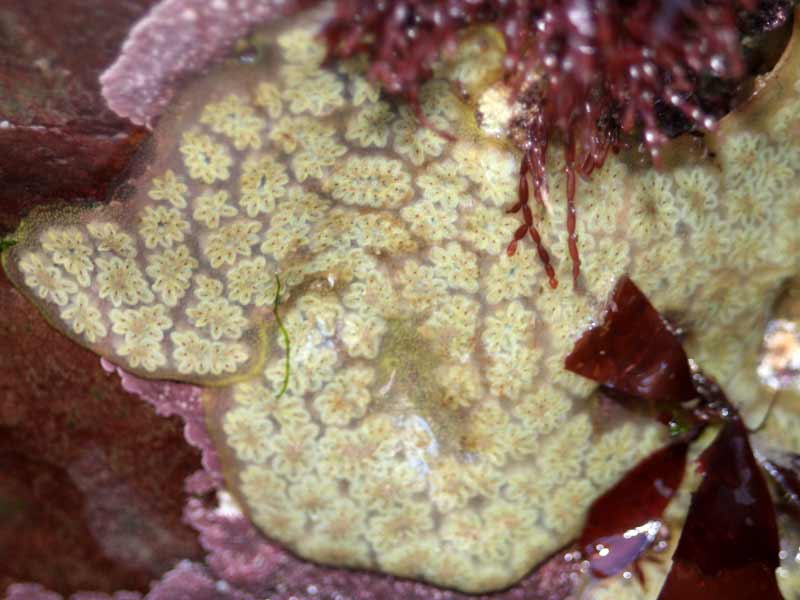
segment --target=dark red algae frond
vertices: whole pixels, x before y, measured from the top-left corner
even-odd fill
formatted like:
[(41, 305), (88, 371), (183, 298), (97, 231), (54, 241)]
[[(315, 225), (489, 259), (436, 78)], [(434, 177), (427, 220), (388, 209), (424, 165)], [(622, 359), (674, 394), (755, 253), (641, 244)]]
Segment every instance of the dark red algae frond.
[(597, 382), (613, 390), (631, 397), (677, 404), (689, 401), (698, 396), (687, 356), (678, 338), (660, 314), (630, 278), (624, 276), (617, 285), (611, 298), (602, 323), (584, 333), (565, 360), (565, 369)]
[[(417, 106), (420, 85), (431, 76), (435, 61), (455, 46), (459, 31), (474, 24), (494, 23), (504, 35), (507, 48), (506, 75), (517, 99), (525, 102), (522, 181), (531, 178), (535, 197), (540, 198), (546, 185), (545, 170), (548, 144), (557, 137), (564, 144), (567, 214), (568, 250), (573, 263), (573, 279), (575, 283), (581, 270), (576, 232), (576, 175), (587, 176), (603, 164), (608, 152), (618, 150), (620, 133), (638, 137), (658, 166), (661, 147), (674, 132), (673, 121), (682, 121), (684, 130), (712, 130), (717, 114), (706, 113), (698, 96), (699, 82), (708, 76), (736, 80), (745, 75), (737, 20), (742, 9), (752, 11), (759, 6), (755, 0), (337, 0), (335, 14), (324, 30), (331, 57), (347, 57), (364, 50), (371, 59), (370, 75), (390, 93), (401, 95)], [(520, 240), (530, 233), (553, 286), (557, 284), (547, 251), (543, 248), (529, 211), (527, 188), (512, 212), (521, 212), (524, 220), (507, 249), (513, 255)]]
[(587, 557), (593, 574), (598, 577), (609, 577), (622, 572), (628, 568), (652, 545), (660, 530), (664, 512), (683, 480), (689, 445), (686, 440), (678, 440), (654, 453), (640, 462), (613, 487), (592, 504), (578, 547)]
[(673, 558), (673, 564), (658, 600), (690, 600), (712, 598), (779, 600), (783, 598), (778, 587), (775, 570), (779, 565), (779, 542), (775, 513), (767, 485), (753, 455), (745, 426), (737, 415), (725, 424), (715, 440), (701, 455), (700, 462), (706, 474), (698, 490), (694, 493), (685, 525)]

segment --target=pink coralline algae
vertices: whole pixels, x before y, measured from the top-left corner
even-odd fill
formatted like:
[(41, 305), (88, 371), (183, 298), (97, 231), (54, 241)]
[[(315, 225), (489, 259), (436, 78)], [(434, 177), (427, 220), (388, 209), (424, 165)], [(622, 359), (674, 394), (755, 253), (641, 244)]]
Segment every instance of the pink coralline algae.
[(154, 119), (167, 105), (172, 96), (172, 89), (185, 75), (202, 69), (228, 49), (255, 25), (278, 17), (309, 3), (307, 0), (165, 0), (156, 6), (131, 32), (122, 49), (120, 57), (101, 77), (102, 90), (108, 106), (118, 114), (140, 125), (151, 125)]
[[(39, 584), (15, 584), (10, 586), (6, 592), (6, 600), (62, 600), (62, 596), (47, 590)], [(70, 600), (142, 600), (141, 594), (135, 592), (121, 591), (111, 594), (107, 594), (92, 592), (83, 592), (72, 595)]]

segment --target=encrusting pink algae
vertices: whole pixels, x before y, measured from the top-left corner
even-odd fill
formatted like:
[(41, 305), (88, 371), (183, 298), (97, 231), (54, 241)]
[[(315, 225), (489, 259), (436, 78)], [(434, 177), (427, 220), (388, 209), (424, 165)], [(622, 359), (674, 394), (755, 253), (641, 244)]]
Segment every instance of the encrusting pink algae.
[[(240, 510), (269, 538), (315, 563), (379, 571), (473, 593), (507, 588), (579, 534), (588, 506), (636, 463), (666, 442), (667, 431), (647, 419), (619, 410), (610, 420), (592, 384), (564, 371), (563, 362), (580, 333), (598, 318), (618, 277), (629, 273), (660, 311), (684, 328), (686, 350), (719, 381), (745, 416), (757, 423), (769, 398), (759, 386), (756, 365), (769, 307), (786, 280), (800, 271), (797, 188), (800, 59), (794, 38), (774, 71), (758, 79), (756, 93), (699, 143), (687, 135), (663, 145), (661, 170), (652, 169), (635, 149), (613, 154), (581, 189), (578, 228), (583, 268), (577, 285), (551, 289), (532, 244), (505, 251), (518, 220), (507, 212), (518, 200), (520, 152), (504, 138), (510, 129), (509, 90), (501, 80), (504, 41), (491, 26), (464, 33), (453, 56), (438, 62), (418, 98), (429, 127), (421, 127), (413, 108), (386, 95), (368, 79), (363, 55), (325, 66), (326, 48), (316, 35), (325, 11), (277, 20), (238, 44), (237, 55), (185, 85), (158, 121), (130, 179), (107, 206), (89, 209), (55, 207), (31, 213), (2, 257), (8, 275), (56, 328), (125, 370), (142, 377), (200, 384), (211, 439), (235, 510)], [(548, 169), (549, 189), (535, 210), (544, 246), (566, 247), (564, 193), (563, 164), (552, 157)], [(555, 275), (572, 277), (571, 261), (552, 256)], [(155, 114), (148, 95), (137, 118), (150, 124)]]

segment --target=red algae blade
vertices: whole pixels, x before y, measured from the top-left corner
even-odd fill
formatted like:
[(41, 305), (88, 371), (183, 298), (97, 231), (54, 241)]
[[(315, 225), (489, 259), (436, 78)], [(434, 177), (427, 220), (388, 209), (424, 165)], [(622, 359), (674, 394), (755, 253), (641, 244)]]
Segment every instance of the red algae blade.
[(688, 360), (680, 342), (657, 311), (629, 277), (624, 277), (617, 285), (602, 324), (587, 331), (577, 342), (572, 352), (565, 360), (565, 365), (568, 370), (598, 382), (620, 392), (645, 399), (675, 402), (688, 401), (696, 396)]
[(673, 559), (673, 565), (658, 600), (687, 600), (717, 598), (749, 600), (755, 598), (766, 600), (783, 598), (778, 588), (775, 571), (779, 564), (779, 542), (774, 510), (768, 488), (753, 455), (744, 424), (738, 417), (727, 422), (712, 445), (702, 454), (700, 462), (706, 473), (698, 491), (694, 494), (685, 526)]
[(683, 480), (689, 442), (678, 441), (659, 450), (639, 463), (620, 481), (592, 504), (580, 542), (579, 547), (587, 552), (593, 575), (600, 577), (608, 577), (621, 572), (641, 556), (654, 540), (653, 529), (657, 532), (664, 511)]

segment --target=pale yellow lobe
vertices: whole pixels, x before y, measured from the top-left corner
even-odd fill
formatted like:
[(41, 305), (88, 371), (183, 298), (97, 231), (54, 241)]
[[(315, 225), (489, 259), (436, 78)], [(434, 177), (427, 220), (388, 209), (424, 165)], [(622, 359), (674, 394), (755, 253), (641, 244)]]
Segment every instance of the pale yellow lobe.
[(152, 249), (157, 247), (168, 248), (174, 244), (183, 241), (186, 234), (189, 229), (189, 224), (177, 209), (159, 206), (153, 207), (148, 205), (141, 214), (140, 219), (139, 233), (146, 247)]
[(256, 150), (261, 147), (261, 132), (265, 127), (265, 121), (256, 115), (253, 107), (247, 102), (234, 94), (230, 94), (220, 101), (208, 104), (201, 115), (200, 122), (207, 125), (216, 133), (227, 136), (233, 143), (236, 150), (244, 150), (248, 148)]
[(125, 357), (128, 363), (134, 368), (140, 368), (148, 372), (153, 372), (166, 365), (166, 358), (159, 343), (150, 339), (139, 339), (127, 340), (121, 340), (121, 343), (115, 343), (115, 349), (121, 356)]
[(155, 254), (148, 254), (147, 259), (147, 266), (145, 271), (151, 280), (153, 289), (167, 306), (174, 307), (184, 296), (189, 288), (192, 275), (199, 265), (198, 260), (192, 255), (186, 245), (181, 245)]
[(195, 202), (196, 207), (192, 214), (194, 220), (204, 224), (207, 228), (212, 229), (219, 227), (220, 221), (224, 218), (233, 217), (238, 214), (238, 210), (233, 206), (229, 204), (229, 195), (227, 191), (222, 190), (215, 193), (206, 193), (197, 198)]
[(109, 252), (124, 258), (132, 258), (136, 256), (137, 252), (133, 237), (121, 230), (117, 224), (113, 223), (88, 222), (87, 230), (92, 238), (96, 241), (98, 252)]
[(347, 140), (365, 148), (373, 146), (381, 148), (386, 147), (391, 132), (390, 126), (394, 116), (390, 105), (385, 102), (378, 102), (373, 104), (368, 104), (358, 112), (349, 120), (345, 134)]
[(351, 370), (344, 370), (332, 381), (326, 385), (314, 400), (314, 406), (319, 414), (322, 422), (327, 425), (338, 426), (345, 426), (355, 419), (363, 417), (371, 400), (371, 396), (368, 386), (372, 381), (372, 377), (362, 378), (367, 380), (360, 385), (352, 380), (359, 377)]
[(160, 342), (164, 337), (164, 331), (170, 329), (173, 323), (162, 305), (156, 305), (151, 307), (145, 307), (138, 309), (112, 309), (110, 315), (113, 333), (124, 336), (125, 341), (142, 340)]
[(229, 152), (225, 146), (212, 140), (209, 135), (198, 133), (197, 129), (183, 134), (183, 142), (180, 148), (183, 157), (183, 161), (190, 177), (210, 185), (219, 180), (225, 181), (229, 178), (232, 159)]
[(52, 303), (58, 306), (63, 306), (67, 304), (70, 295), (77, 293), (78, 287), (73, 281), (66, 279), (58, 267), (54, 266), (50, 261), (41, 254), (30, 252), (23, 255), (19, 262), (19, 268), (26, 286), (41, 299)]
[[(420, 127), (410, 108), (403, 107), (400, 112), (402, 117), (393, 124), (394, 144), (394, 150), (401, 156), (416, 166), (420, 166), (429, 160), (440, 156), (447, 142), (444, 138), (432, 130)], [(433, 126), (446, 129), (447, 124), (441, 117), (433, 116), (430, 121)]]
[(260, 213), (270, 213), (275, 207), (276, 200), (284, 196), (286, 192), (286, 186), (289, 181), (285, 166), (272, 156), (266, 155), (251, 155), (244, 163), (240, 180), (240, 196), (239, 203), (246, 211), (249, 217), (255, 217)]
[(53, 263), (60, 266), (77, 280), (82, 287), (89, 286), (91, 273), (95, 269), (90, 259), (93, 251), (92, 247), (88, 244), (83, 232), (73, 227), (62, 229), (50, 228), (41, 237), (41, 246), (48, 254)]
[(191, 322), (198, 328), (206, 328), (210, 333), (212, 338), (217, 340), (223, 337), (236, 340), (240, 339), (243, 332), (248, 323), (244, 317), (241, 307), (232, 304), (222, 297), (212, 300), (203, 301), (189, 307), (186, 312)]
[(87, 342), (93, 343), (104, 337), (107, 333), (107, 328), (103, 321), (102, 315), (95, 304), (93, 304), (89, 296), (83, 293), (76, 294), (71, 303), (61, 310), (60, 315), (62, 319), (68, 323), (75, 333), (83, 336)]
[(198, 274), (194, 279), (194, 285), (193, 296), (200, 300), (209, 300), (221, 297), (224, 289), (224, 285), (220, 280), (209, 277), (204, 274)]
[[(550, 290), (534, 246), (525, 239), (512, 257), (505, 251), (521, 218), (506, 212), (516, 201), (519, 154), (498, 137), (510, 121), (496, 77), (502, 72), (502, 37), (491, 30), (474, 31), (421, 91), (422, 110), (433, 126), (457, 136), (456, 142), (420, 125), (412, 109), (386, 97), (367, 78), (364, 57), (323, 68), (325, 50), (308, 23), (283, 22), (257, 39), (263, 47), (254, 63), (226, 62), (187, 87), (173, 110), (157, 124), (146, 162), (117, 201), (97, 210), (34, 212), (4, 259), (11, 278), (61, 331), (140, 376), (205, 384), (209, 427), (223, 461), (228, 488), (262, 532), (302, 556), (322, 563), (383, 571), (469, 592), (506, 588), (579, 534), (588, 506), (638, 461), (667, 440), (664, 428), (624, 413), (606, 416), (591, 383), (563, 370), (564, 359), (580, 333), (598, 319), (617, 277), (628, 272), (659, 308), (686, 328), (686, 346), (704, 370), (719, 378), (745, 414), (763, 412), (754, 366), (768, 305), (783, 280), (797, 273), (800, 240), (797, 180), (800, 91), (794, 88), (795, 55), (776, 76), (787, 95), (776, 99), (771, 85), (706, 139), (710, 152), (700, 158), (679, 138), (660, 172), (642, 167), (640, 157), (622, 152), (578, 187), (578, 237), (583, 267), (577, 290), (572, 289), (560, 149), (552, 148), (546, 201), (530, 206), (562, 284)], [(770, 430), (799, 445), (783, 407)]]
[(124, 305), (133, 306), (142, 302), (147, 303), (152, 302), (154, 296), (147, 284), (141, 271), (135, 262), (129, 259), (124, 260), (117, 257), (113, 257), (109, 259), (98, 258), (96, 262), (98, 268), (97, 281), (97, 292), (100, 299), (107, 299), (115, 308)]
[(382, 208), (397, 208), (413, 195), (410, 176), (405, 171), (400, 161), (375, 156), (370, 158), (352, 157), (332, 173), (327, 186), (333, 198), (344, 203)]
[(239, 221), (219, 228), (208, 236), (205, 250), (205, 254), (212, 268), (217, 269), (225, 265), (232, 266), (240, 256), (251, 256), (253, 245), (257, 244), (259, 238), (258, 233), (262, 227), (261, 223), (254, 221)]
[(275, 298), (277, 290), (276, 270), (272, 263), (268, 264), (263, 255), (254, 258), (240, 260), (235, 267), (229, 270), (227, 274), (227, 298), (243, 305), (253, 304), (259, 307), (272, 304)]
[(271, 119), (276, 119), (282, 115), (283, 109), (279, 89), (274, 85), (264, 82), (257, 86), (254, 100), (254, 104), (259, 107), (264, 108)]
[(288, 85), (282, 95), (283, 99), (292, 113), (298, 114), (307, 112), (314, 116), (325, 116), (344, 105), (345, 100), (343, 95), (344, 87), (343, 83), (332, 73), (315, 70), (312, 75), (307, 77), (287, 78)]
[(298, 182), (303, 182), (310, 178), (323, 179), (328, 168), (336, 164), (338, 159), (346, 153), (346, 147), (329, 137), (324, 137), (312, 143), (308, 143), (292, 157), (291, 162), (292, 171)]
[(168, 201), (174, 206), (181, 209), (186, 207), (186, 195), (188, 191), (187, 185), (169, 168), (161, 177), (155, 177), (151, 188), (148, 195), (151, 199)]

